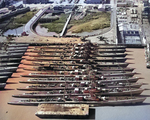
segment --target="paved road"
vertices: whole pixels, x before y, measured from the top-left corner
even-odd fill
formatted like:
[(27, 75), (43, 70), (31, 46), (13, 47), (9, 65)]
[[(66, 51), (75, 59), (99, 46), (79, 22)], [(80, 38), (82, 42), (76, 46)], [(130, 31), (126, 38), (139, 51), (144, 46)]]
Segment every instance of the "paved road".
[[(111, 0), (111, 5), (113, 9), (112, 8), (111, 19), (111, 27), (103, 30), (100, 30), (90, 33), (87, 32), (79, 34), (80, 35), (82, 36), (89, 35), (97, 34), (97, 36), (92, 37), (92, 41), (93, 40), (96, 42), (100, 41), (99, 40), (97, 37), (100, 35), (106, 35), (107, 37), (107, 33), (108, 33), (111, 39), (111, 41), (112, 41), (112, 37), (114, 41), (112, 43), (117, 43), (116, 36), (116, 9), (117, 3), (116, 5), (116, 0)], [(48, 8), (49, 6), (49, 5), (39, 11), (25, 26), (25, 27), (24, 31), (28, 34), (31, 35), (38, 36), (32, 29), (33, 25), (37, 22), (38, 18), (39, 20), (40, 18)], [(62, 32), (60, 35), (61, 36), (63, 36), (64, 32), (65, 31), (68, 24), (70, 20), (69, 18), (66, 22), (66, 23)], [(86, 5), (82, 2), (84, 1), (81, 1), (78, 4)], [(68, 17), (71, 18), (71, 15)], [(90, 37), (87, 39), (91, 39)], [(54, 5), (55, 7), (55, 2)], [(110, 42), (108, 42), (110, 43), (112, 42)]]
[(136, 48), (128, 48), (127, 50), (128, 52), (126, 53), (131, 54), (126, 58), (134, 58), (126, 61), (126, 62), (133, 63), (135, 64), (130, 64), (129, 67), (131, 67), (135, 68), (135, 71), (142, 74), (135, 75), (138, 77), (142, 77), (145, 79), (141, 79), (137, 82), (141, 83), (145, 83), (142, 86), (143, 89), (147, 89), (140, 95), (143, 97), (147, 97), (143, 104), (141, 105), (122, 106), (106, 107), (100, 107), (96, 108), (96, 115), (95, 119), (98, 120), (150, 120), (150, 113), (149, 115), (150, 107), (150, 73), (150, 69), (147, 69), (144, 61), (145, 61), (144, 53), (144, 49)]
[[(111, 0), (110, 4), (112, 9), (111, 16), (111, 27), (108, 29), (100, 30), (100, 32), (101, 34), (96, 36), (88, 37), (87, 39), (91, 40), (91, 42), (94, 42), (102, 44), (108, 44), (106, 43), (111, 44), (117, 44), (117, 38), (116, 23), (116, 10), (117, 4), (116, 0)], [(100, 35), (107, 38), (109, 40), (105, 41), (100, 41), (98, 38)]]
[(67, 20), (61, 33), (60, 32), (60, 37), (62, 37), (64, 35), (67, 28), (68, 24), (71, 19), (72, 15), (72, 12), (67, 19)]
[(113, 33), (113, 37), (114, 35), (113, 39), (116, 43), (117, 44), (118, 43), (117, 36), (116, 23), (116, 13), (117, 5), (117, 1), (115, 0), (111, 0), (111, 5), (113, 9), (113, 13), (111, 15), (111, 23), (112, 21), (111, 25), (113, 25), (114, 32)]
[(41, 17), (49, 7), (49, 5), (48, 5), (42, 9), (29, 20), (29, 21), (25, 26), (24, 30), (27, 34), (32, 35), (37, 35), (33, 30), (32, 28), (33, 26)]

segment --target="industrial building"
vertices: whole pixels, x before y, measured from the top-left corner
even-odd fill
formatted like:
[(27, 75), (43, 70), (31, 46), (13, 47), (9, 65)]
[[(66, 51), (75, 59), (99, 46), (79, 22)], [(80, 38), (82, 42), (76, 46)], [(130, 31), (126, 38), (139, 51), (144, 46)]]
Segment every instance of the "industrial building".
[(40, 3), (44, 4), (49, 2), (49, 0), (23, 0), (23, 3), (26, 4), (36, 4)]
[(102, 3), (103, 0), (85, 0), (84, 2), (87, 4), (98, 4)]
[(138, 45), (142, 44), (140, 36), (140, 28), (138, 24), (132, 23), (121, 23), (123, 24), (119, 24), (118, 27), (120, 34), (120, 39), (119, 43), (126, 44), (131, 44), (129, 45), (134, 44), (140, 44)]

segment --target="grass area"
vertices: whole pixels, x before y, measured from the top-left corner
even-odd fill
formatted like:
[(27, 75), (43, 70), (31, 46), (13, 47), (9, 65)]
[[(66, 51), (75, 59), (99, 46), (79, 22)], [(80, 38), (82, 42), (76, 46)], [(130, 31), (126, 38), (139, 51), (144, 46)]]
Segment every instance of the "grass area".
[(49, 32), (53, 32), (60, 33), (62, 30), (64, 26), (64, 23), (45, 23), (40, 26), (42, 27), (48, 28), (48, 30)]
[(60, 20), (56, 20), (50, 23), (45, 23), (41, 24), (41, 28), (42, 27), (48, 28), (48, 31), (51, 32), (61, 33), (62, 30), (66, 22), (66, 20), (69, 15), (70, 14), (61, 14), (61, 15), (59, 19)]
[(104, 29), (102, 28), (110, 27), (110, 13), (106, 12), (98, 12), (96, 13), (92, 13), (86, 14), (88, 15), (83, 18), (84, 19), (78, 20), (71, 20), (70, 24), (73, 26), (67, 31), (69, 32), (71, 31), (73, 33), (90, 32), (93, 30)]
[(11, 20), (4, 21), (4, 22), (0, 24), (0, 26), (2, 26), (2, 28), (0, 28), (1, 29), (4, 29), (2, 30), (7, 31), (9, 29), (14, 29), (22, 26), (28, 22), (36, 13), (38, 11), (33, 10), (35, 11), (31, 11), (24, 14), (17, 15), (17, 16), (13, 18), (13, 17), (9, 19)]
[(15, 16), (14, 23), (21, 24), (25, 24), (35, 15), (37, 11), (31, 11), (24, 14), (20, 15), (19, 14), (16, 18)]

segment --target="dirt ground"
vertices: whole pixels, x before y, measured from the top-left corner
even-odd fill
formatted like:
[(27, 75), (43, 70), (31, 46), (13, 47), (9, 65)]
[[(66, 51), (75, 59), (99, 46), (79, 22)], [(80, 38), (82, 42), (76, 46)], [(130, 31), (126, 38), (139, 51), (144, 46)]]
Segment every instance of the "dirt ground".
[[(24, 80), (20, 77), (20, 73), (21, 75), (23, 71), (22, 72), (21, 65), (20, 68), (16, 71), (18, 72), (13, 74), (13, 78), (11, 78), (8, 80), (8, 84), (6, 85), (5, 90), (0, 91), (0, 120), (39, 120), (41, 119), (37, 117), (36, 118), (35, 113), (37, 109), (37, 106), (26, 106), (8, 105), (7, 102), (9, 102), (13, 100), (17, 100), (17, 99), (12, 97), (13, 94), (23, 93), (23, 91), (16, 90), (16, 88), (20, 87), (24, 87), (28, 85), (29, 84), (18, 83), (19, 80)], [(131, 67), (135, 68), (135, 71), (142, 74), (135, 75), (137, 76), (145, 78), (143, 79), (141, 79), (137, 82), (141, 82), (145, 84), (141, 87), (147, 89), (142, 93), (141, 97), (142, 96), (148, 97), (147, 98), (142, 106), (146, 106), (146, 104), (150, 104), (150, 69), (147, 69), (146, 67), (144, 53), (144, 49), (139, 49), (135, 48), (137, 49), (127, 49), (128, 52), (126, 52), (130, 54), (126, 56), (128, 57), (126, 58), (134, 58), (131, 60), (132, 59), (125, 61), (127, 62), (134, 63), (129, 65), (129, 67)], [(26, 77), (25, 79), (27, 79)], [(132, 107), (134, 107), (133, 105)], [(97, 114), (99, 114), (98, 112)]]

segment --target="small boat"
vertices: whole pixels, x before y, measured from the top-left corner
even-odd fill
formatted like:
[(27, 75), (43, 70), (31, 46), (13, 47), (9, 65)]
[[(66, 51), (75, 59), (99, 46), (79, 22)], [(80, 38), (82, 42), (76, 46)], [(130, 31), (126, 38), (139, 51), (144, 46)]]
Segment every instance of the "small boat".
[(61, 66), (65, 65), (66, 66), (81, 66), (82, 64), (77, 63), (74, 61), (51, 61), (53, 60), (49, 61), (29, 61), (25, 60), (20, 63), (23, 63), (25, 65), (48, 65), (48, 66), (52, 65), (57, 66)]
[[(60, 71), (64, 71), (65, 70), (70, 71), (74, 70), (79, 69), (79, 66), (70, 66), (62, 65), (64, 66), (50, 65), (45, 65), (39, 64), (38, 67), (39, 65), (39, 70), (42, 69), (47, 70)], [(36, 64), (35, 66), (37, 66)], [(33, 65), (32, 64), (32, 66), (33, 66)], [(84, 69), (84, 66), (83, 67)]]
[(67, 60), (74, 59), (82, 59), (89, 58), (89, 55), (88, 54), (84, 54), (76, 55), (78, 54), (72, 55), (71, 54), (69, 55), (65, 54), (67, 55), (62, 55), (58, 53), (57, 56), (54, 54), (54, 55), (47, 53), (43, 53), (39, 54), (41, 53), (37, 54), (30, 54), (26, 53), (25, 55), (28, 55), (30, 57), (56, 57), (54, 58), (52, 59), (57, 59), (61, 60), (64, 59), (62, 60), (67, 59), (65, 60), (69, 59)]
[(18, 67), (0, 67), (0, 72), (15, 72), (16, 71)]
[(27, 52), (24, 54), (29, 56), (32, 57), (38, 57), (42, 56), (47, 57), (56, 57), (60, 58), (60, 56), (69, 57), (74, 55), (71, 53), (66, 53), (68, 54), (64, 53), (54, 53), (56, 52), (50, 53), (43, 53), (45, 52), (40, 53), (40, 50), (37, 54), (35, 53), (36, 54), (31, 54)]
[(43, 46), (45, 45), (41, 46), (29, 46), (28, 49), (58, 49), (58, 48), (62, 49), (69, 48), (70, 49), (74, 47), (87, 47), (91, 49), (95, 49), (93, 48), (100, 49), (125, 49), (126, 47), (127, 46), (117, 45), (112, 45), (98, 44), (97, 45), (94, 43), (90, 44), (84, 43), (79, 43), (75, 44), (77, 43), (71, 44), (68, 43), (66, 44), (67, 43), (63, 44), (57, 45), (59, 44), (55, 45), (47, 45)]
[[(42, 62), (46, 61), (44, 62), (51, 61), (52, 61), (56, 63), (59, 61), (59, 62), (63, 62), (62, 63), (67, 61), (71, 63), (71, 62), (76, 62), (83, 63), (83, 60), (85, 64), (85, 62), (88, 63), (88, 61), (85, 61), (87, 60), (80, 58), (81, 59), (77, 59), (69, 57), (65, 57), (61, 58), (60, 56), (58, 57), (28, 57), (24, 59), (27, 61), (31, 61), (40, 62), (40, 61)], [(72, 64), (73, 64), (74, 63), (72, 63)]]
[(127, 59), (128, 58), (120, 57), (95, 57), (94, 61), (97, 62), (125, 62)]
[(29, 45), (30, 44), (17, 43), (4, 43), (0, 45), (0, 47), (5, 47), (3, 46), (8, 47), (28, 47)]
[[(131, 77), (136, 73), (134, 72), (119, 73), (106, 74), (96, 75), (87, 75), (85, 71), (85, 75), (83, 71), (79, 72), (78, 70), (74, 72), (75, 74), (71, 74), (73, 73), (72, 71), (70, 72), (63, 72), (65, 71), (55, 72), (56, 71), (52, 72), (48, 72), (50, 73), (44, 72), (37, 72), (26, 74), (20, 75), (23, 77), (66, 77), (64, 78), (71, 77), (76, 77), (74, 78), (78, 77), (81, 78), (83, 77), (88, 78), (92, 77), (90, 78), (98, 79), (96, 78), (103, 79), (113, 77), (123, 77), (121, 76), (127, 77)], [(57, 74), (58, 73), (60, 74)]]
[(5, 76), (12, 77), (10, 76), (14, 73), (12, 72), (0, 72), (0, 76)]
[(103, 53), (112, 54), (114, 55), (114, 53), (118, 55), (124, 54), (123, 53), (127, 50), (123, 49), (115, 49), (117, 48), (113, 49), (107, 49), (101, 48), (103, 49), (99, 48), (99, 50), (97, 47), (97, 51), (95, 48), (90, 51), (89, 50), (90, 49), (92, 48), (80, 47), (65, 47), (67, 48), (63, 47), (60, 48), (56, 47), (50, 47), (52, 48), (48, 47), (50, 48), (42, 48), (28, 49), (27, 52), (40, 53), (58, 53), (62, 54), (65, 53), (67, 55), (72, 53), (73, 54), (80, 54), (87, 53), (87, 50), (88, 52), (89, 53), (94, 55), (98, 55), (100, 54), (99, 52)]
[[(124, 62), (128, 59), (127, 58), (121, 57), (95, 57), (94, 59), (90, 59), (87, 61), (86, 61), (82, 59), (76, 60), (78, 59), (73, 59), (67, 60), (69, 59), (63, 59), (63, 62), (67, 61), (71, 62), (75, 62), (75, 64), (78, 60), (78, 62), (82, 60), (83, 61), (85, 61), (81, 63), (88, 63), (89, 61), (89, 63), (104, 62)], [(49, 59), (49, 57), (46, 57), (42, 58), (43, 62), (46, 61), (58, 61), (58, 59)], [(39, 58), (34, 58), (36, 59), (32, 58), (26, 58), (26, 61), (34, 61), (32, 60), (39, 62), (37, 61), (41, 61), (41, 59)]]
[(8, 77), (9, 76), (0, 76), (0, 83), (5, 83), (7, 81)]
[(40, 104), (39, 106), (38, 104), (38, 109), (36, 113), (34, 114), (37, 116), (41, 118), (50, 118), (54, 117), (59, 118), (57, 117), (62, 118), (62, 117), (65, 118), (63, 117), (68, 118), (78, 118), (76, 119), (83, 118), (81, 119), (86, 118), (89, 116), (89, 105), (83, 104)]
[(76, 87), (74, 90), (69, 90), (65, 89), (61, 90), (53, 90), (45, 91), (35, 92), (19, 94), (13, 95), (13, 97), (26, 98), (39, 98), (44, 97), (42, 98), (47, 97), (54, 97), (71, 96), (86, 96), (91, 95), (100, 96), (98, 95), (103, 96), (126, 96), (135, 95), (139, 95), (145, 90), (141, 88), (99, 88), (101, 87), (93, 88), (81, 88), (81, 89)]
[(16, 71), (18, 67), (0, 67), (0, 72), (15, 72)]
[(56, 79), (57, 77), (58, 81), (60, 79), (61, 81), (61, 78), (65, 78), (66, 80), (68, 79), (69, 81), (69, 79), (73, 80), (71, 79), (78, 80), (91, 80), (89, 79), (96, 80), (108, 80), (112, 79), (110, 80), (115, 79), (126, 79), (131, 78), (132, 74), (130, 75), (131, 74), (127, 75), (122, 75), (124, 74), (120, 75), (115, 74), (117, 75), (108, 76), (110, 75), (105, 76), (101, 75), (91, 75), (93, 74), (85, 75), (71, 75), (73, 74), (68, 75), (64, 75), (62, 71), (62, 74), (56, 74), (58, 75), (54, 74), (42, 73), (32, 73), (20, 75), (23, 77), (26, 77), (39, 78), (37, 77), (42, 78), (40, 77), (47, 78), (52, 78)]
[[(62, 77), (58, 79), (56, 78), (31, 78), (27, 80), (22, 81), (18, 81), (21, 83), (36, 84), (44, 84), (59, 83), (81, 83), (82, 81), (85, 82), (92, 82), (89, 80), (76, 80), (75, 82), (74, 78), (69, 78), (67, 79), (63, 77)], [(138, 77), (134, 77), (136, 78), (128, 78), (124, 79), (126, 78), (114, 79), (101, 80), (97, 80), (94, 82), (100, 82), (100, 84), (103, 84), (115, 82), (116, 84), (116, 82), (119, 83), (133, 83), (137, 82), (140, 78)]]
[(11, 58), (7, 57), (9, 58), (0, 58), (0, 62), (10, 62), (8, 61), (14, 62), (18, 62), (23, 58)]
[(74, 4), (78, 4), (80, 0), (74, 0)]
[(125, 72), (119, 72), (121, 71), (112, 72), (97, 72), (82, 70), (76, 70), (74, 71), (52, 71), (46, 72), (48, 71), (44, 72), (37, 72), (31, 73), (28, 75), (34, 76), (34, 75), (38, 76), (36, 75), (43, 76), (41, 75), (49, 76), (50, 76), (50, 77), (55, 75), (56, 77), (58, 76), (62, 76), (62, 75), (66, 77), (66, 76), (73, 77), (76, 75), (90, 75), (88, 74), (96, 75), (94, 76), (100, 78), (105, 77), (103, 78), (107, 77), (111, 77), (115, 76), (114, 77), (118, 76), (122, 76), (131, 77), (135, 74), (138, 74), (135, 72), (127, 72), (129, 71)]
[[(76, 60), (76, 62), (72, 61), (54, 61), (56, 60), (50, 61), (34, 61), (36, 62), (32, 61), (26, 61), (22, 62), (23, 64), (30, 65), (37, 65), (50, 66), (51, 65), (56, 67), (61, 66), (65, 66), (63, 65), (67, 66), (65, 65), (70, 66), (84, 66), (82, 65), (86, 63), (87, 62), (82, 60), (82, 59), (80, 60)], [(97, 62), (97, 64), (92, 64), (90, 65), (94, 68), (101, 67), (121, 67), (119, 68), (123, 67), (124, 68), (128, 66), (129, 64), (130, 63), (115, 62)]]
[(68, 0), (69, 3), (73, 2), (71, 1), (73, 0)]
[[(30, 61), (61, 61), (60, 57), (29, 57), (25, 58), (25, 60)], [(69, 58), (63, 58), (63, 61), (74, 61), (68, 57)]]
[(17, 53), (23, 53), (27, 50), (18, 50), (10, 51), (0, 50), (0, 54), (4, 54)]
[(105, 53), (123, 53), (127, 50), (125, 49), (98, 49), (94, 52)]
[(98, 45), (100, 46), (96, 46), (92, 47), (94, 46), (90, 46), (88, 47), (92, 50), (97, 49), (125, 49), (126, 47), (126, 46), (112, 45)]
[(4, 54), (0, 54), (0, 58), (7, 58), (16, 57), (20, 57), (21, 58), (22, 57), (24, 53), (6, 53)]
[(28, 47), (29, 45), (30, 44), (19, 43), (15, 44), (17, 43), (13, 44), (15, 43), (11, 44), (9, 44), (9, 47)]
[(59, 53), (71, 53), (74, 51), (70, 49), (73, 49), (71, 48), (67, 48), (61, 47), (63, 48), (54, 47), (52, 48), (48, 49), (50, 48), (43, 48), (31, 49), (27, 49), (27, 52), (38, 53), (56, 53), (54, 52)]
[(13, 51), (16, 50), (25, 50), (29, 47), (1, 47), (1, 50)]
[[(98, 73), (102, 73), (101, 72), (103, 73), (106, 72), (104, 73), (113, 72), (121, 71), (119, 72), (130, 71), (131, 72), (135, 69), (133, 68), (128, 68), (130, 67), (125, 68), (115, 67), (99, 67), (99, 68), (94, 70), (94, 69), (92, 70), (97, 72), (98, 70)], [(41, 66), (32, 66), (30, 67), (26, 67), (22, 68), (25, 70), (34, 71), (49, 71), (47, 72), (54, 71), (47, 68), (49, 67), (45, 68), (47, 67), (41, 67), (43, 66), (39, 67)], [(87, 69), (82, 69), (85, 70)], [(81, 68), (80, 70), (82, 70)]]
[(6, 83), (0, 83), (0, 89), (4, 89), (6, 85)]
[(100, 71), (132, 71), (136, 68), (132, 68), (126, 67), (127, 68), (118, 67), (97, 67), (97, 70)]
[(127, 76), (131, 77), (135, 75), (136, 74), (138, 73), (134, 72), (116, 72), (114, 73), (101, 73), (101, 77), (100, 75), (101, 78), (103, 75), (104, 78), (107, 77), (120, 76)]
[[(21, 90), (36, 91), (42, 91), (57, 90), (74, 90), (76, 88), (80, 88), (78, 89), (85, 88), (89, 89), (93, 84), (89, 82), (91, 81), (86, 82), (88, 81), (84, 82), (84, 81), (79, 83), (74, 82), (76, 83), (66, 83), (68, 84), (63, 83), (59, 83), (55, 82), (57, 83), (46, 84), (42, 84), (34, 85), (23, 87), (17, 88), (17, 90)], [(142, 85), (142, 83), (119, 83), (115, 82), (107, 83), (96, 82), (94, 83), (95, 85), (93, 86), (97, 87), (106, 88), (140, 88)]]
[[(127, 105), (139, 104), (143, 103), (143, 101), (147, 98), (141, 97), (133, 97), (135, 96), (131, 97), (130, 96), (120, 97), (107, 97), (103, 96), (102, 98), (101, 96), (96, 99), (100, 101), (96, 101), (88, 100), (88, 97), (78, 96), (79, 97), (74, 97), (74, 99), (72, 98), (70, 99), (66, 97), (64, 100), (60, 98), (61, 97), (55, 99), (51, 98), (43, 99), (27, 99), (16, 101), (12, 101), (7, 103), (13, 105), (23, 105), (36, 106), (40, 104), (50, 104), (48, 103), (53, 104), (89, 104), (91, 106), (110, 106)], [(89, 98), (91, 98), (90, 96)]]
[(91, 56), (95, 57), (99, 57), (97, 56), (102, 57), (124, 57), (128, 54), (124, 53), (95, 53), (97, 54)]
[(9, 65), (9, 67), (12, 66), (18, 66), (20, 64), (18, 63), (13, 63), (9, 62), (7, 63), (0, 63), (0, 67), (6, 67), (4, 66), (8, 67)]
[(126, 63), (116, 62), (96, 62), (99, 64), (95, 65), (93, 65), (91, 66), (95, 68), (96, 67), (123, 67), (121, 68), (125, 67), (124, 68), (128, 66), (129, 64), (130, 63)]

